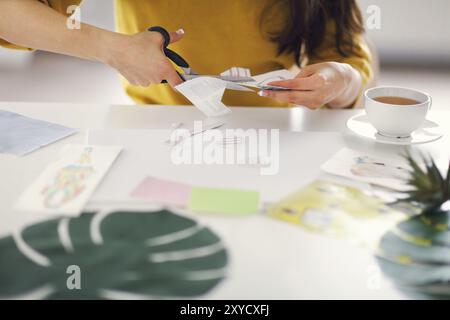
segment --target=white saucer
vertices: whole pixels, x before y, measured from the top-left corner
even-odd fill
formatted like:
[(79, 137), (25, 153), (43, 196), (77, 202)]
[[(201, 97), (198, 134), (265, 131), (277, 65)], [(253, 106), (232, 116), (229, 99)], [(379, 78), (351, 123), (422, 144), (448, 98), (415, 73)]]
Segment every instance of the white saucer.
[(367, 114), (363, 113), (351, 117), (347, 122), (347, 128), (357, 135), (373, 140), (380, 143), (399, 145), (409, 145), (426, 143), (438, 140), (444, 135), (440, 126), (436, 123), (427, 119), (419, 129), (412, 133), (410, 137), (404, 138), (396, 138), (380, 135), (377, 131), (368, 121)]

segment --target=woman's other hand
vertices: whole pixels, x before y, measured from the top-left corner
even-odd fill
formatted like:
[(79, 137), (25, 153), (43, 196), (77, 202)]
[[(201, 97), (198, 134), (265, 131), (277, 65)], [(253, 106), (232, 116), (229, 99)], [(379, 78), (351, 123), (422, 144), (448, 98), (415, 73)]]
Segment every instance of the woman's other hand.
[(292, 91), (286, 91), (266, 90), (259, 93), (261, 96), (268, 97), (293, 104), (304, 106), (310, 109), (317, 109), (325, 105), (335, 108), (343, 108), (351, 106), (358, 97), (361, 91), (362, 83), (361, 76), (358, 71), (348, 64), (333, 62), (326, 62), (307, 66), (303, 68), (297, 76), (293, 80), (276, 81), (267, 84), (273, 86), (278, 86), (290, 89)]

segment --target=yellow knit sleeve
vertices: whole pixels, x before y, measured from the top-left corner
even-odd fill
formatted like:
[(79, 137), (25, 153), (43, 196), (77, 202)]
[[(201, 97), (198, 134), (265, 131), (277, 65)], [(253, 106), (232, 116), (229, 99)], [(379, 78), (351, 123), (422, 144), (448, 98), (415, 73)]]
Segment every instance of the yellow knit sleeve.
[(0, 38), (0, 46), (5, 48), (12, 49), (21, 50), (25, 50), (32, 51), (32, 49), (24, 47), (19, 46), (8, 42), (7, 41)]
[[(67, 16), (69, 16), (68, 10), (67, 10), (70, 6), (74, 5), (78, 5), (83, 1), (81, 0), (36, 0)], [(24, 50), (32, 51), (33, 49), (20, 46), (10, 43), (9, 42), (5, 40), (0, 38), (0, 46), (4, 47), (9, 49)]]
[(316, 55), (312, 57), (308, 57), (308, 64), (314, 64), (322, 62), (333, 61), (335, 62), (346, 63), (350, 65), (360, 72), (364, 87), (373, 79), (373, 72), (371, 62), (372, 62), (372, 58), (369, 47), (362, 34), (358, 35), (354, 37), (354, 50), (353, 54), (347, 57), (342, 56), (337, 50), (335, 46), (335, 29), (334, 24), (328, 23), (325, 39), (318, 49)]

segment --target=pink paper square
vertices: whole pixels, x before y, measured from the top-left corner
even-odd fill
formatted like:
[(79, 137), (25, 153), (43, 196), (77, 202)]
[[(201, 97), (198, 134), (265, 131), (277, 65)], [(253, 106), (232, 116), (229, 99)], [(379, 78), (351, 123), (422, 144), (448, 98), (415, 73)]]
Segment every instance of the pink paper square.
[(156, 178), (152, 177), (147, 177), (141, 182), (131, 194), (132, 197), (140, 198), (165, 205), (170, 205), (182, 207), (186, 207), (190, 197), (191, 191), (191, 187), (187, 185), (176, 182)]

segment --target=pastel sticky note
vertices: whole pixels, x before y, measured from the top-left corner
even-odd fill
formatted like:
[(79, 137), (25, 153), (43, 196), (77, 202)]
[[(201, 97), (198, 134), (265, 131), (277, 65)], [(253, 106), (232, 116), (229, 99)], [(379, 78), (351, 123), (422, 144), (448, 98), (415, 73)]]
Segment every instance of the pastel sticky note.
[(248, 215), (256, 213), (259, 211), (259, 203), (260, 199), (259, 192), (255, 191), (247, 190), (221, 189), (205, 188), (196, 187), (192, 189), (189, 205), (190, 210), (198, 212), (226, 214), (243, 215)]
[(151, 177), (147, 177), (141, 182), (131, 194), (134, 197), (156, 202), (162, 204), (167, 205), (171, 205), (181, 207), (186, 207), (188, 203), (190, 197), (191, 191), (191, 186), (168, 180)]

